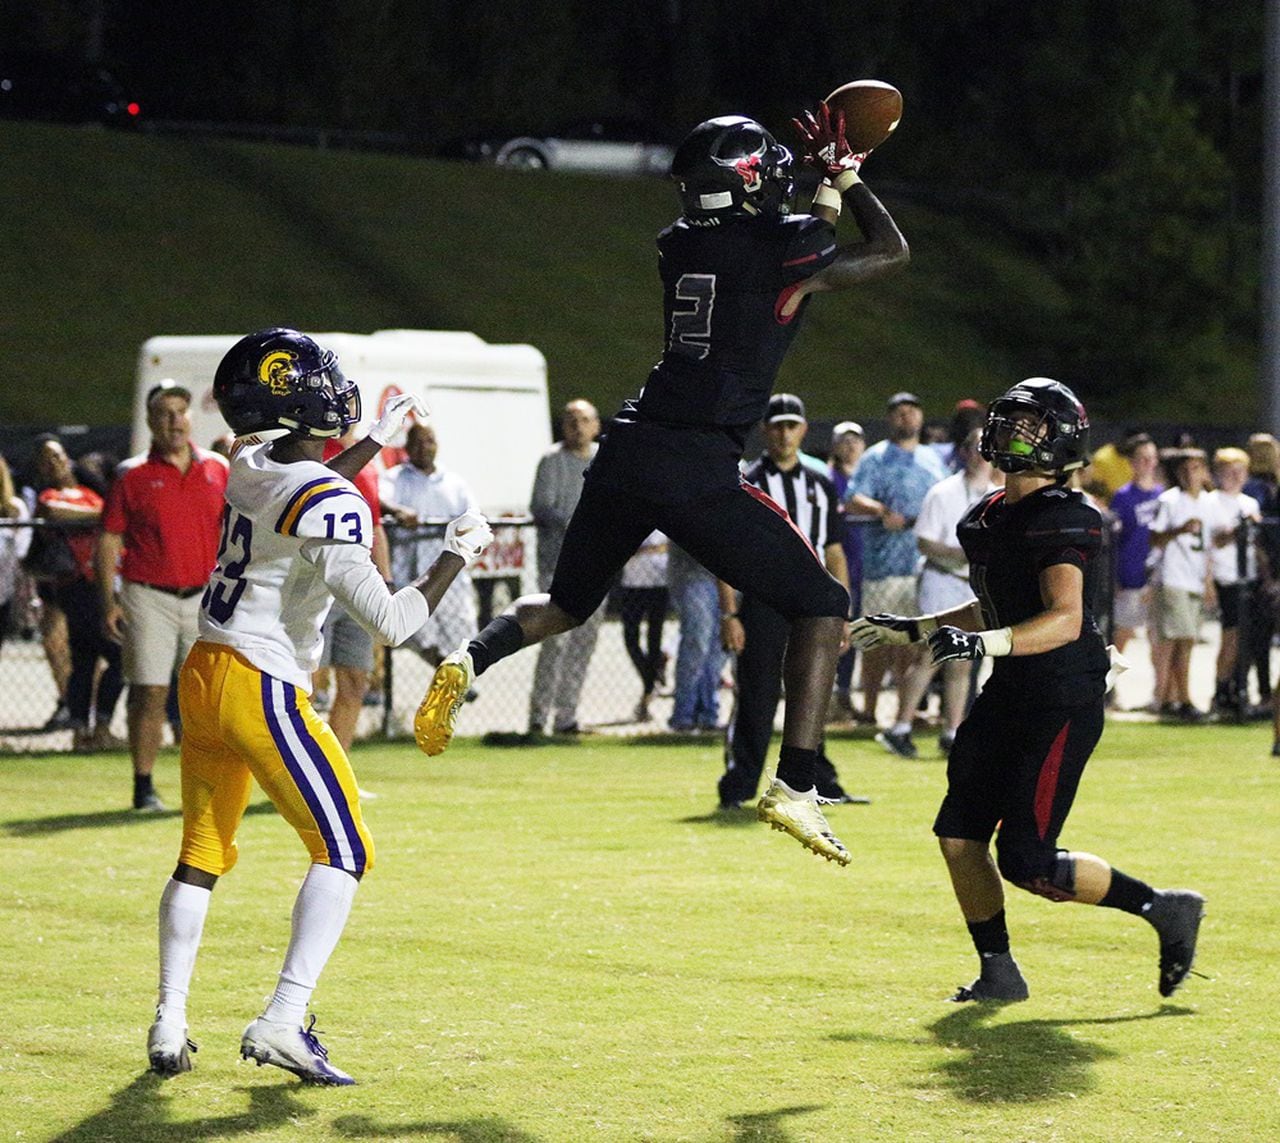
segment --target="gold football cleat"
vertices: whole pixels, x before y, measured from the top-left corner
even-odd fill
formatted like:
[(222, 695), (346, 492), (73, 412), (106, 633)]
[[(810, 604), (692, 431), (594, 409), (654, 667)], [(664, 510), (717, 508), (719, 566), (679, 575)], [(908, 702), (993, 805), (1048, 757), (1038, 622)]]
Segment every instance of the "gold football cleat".
[(816, 854), (846, 866), (852, 858), (845, 846), (831, 831), (814, 793), (798, 794), (775, 778), (757, 805), (757, 819), (768, 822), (775, 829), (787, 832)]
[(429, 756), (436, 756), (444, 752), (453, 737), (458, 714), (475, 678), (471, 656), (467, 650), (460, 649), (447, 656), (438, 666), (414, 718), (414, 734), (418, 747)]

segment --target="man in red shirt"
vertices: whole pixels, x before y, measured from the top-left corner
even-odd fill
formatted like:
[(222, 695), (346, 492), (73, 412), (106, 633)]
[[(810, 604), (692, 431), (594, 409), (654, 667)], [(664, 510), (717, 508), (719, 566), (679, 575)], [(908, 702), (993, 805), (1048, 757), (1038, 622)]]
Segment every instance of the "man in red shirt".
[[(226, 458), (191, 444), (190, 391), (168, 379), (152, 387), (146, 399), (147, 423), (152, 436), (150, 451), (123, 461), (110, 495), (97, 548), (98, 583), (102, 594), (103, 628), (108, 637), (123, 644), (124, 668), (129, 690), (127, 705), (129, 742), (134, 772), (133, 808), (151, 812), (165, 809), (152, 785), (152, 769), (161, 744), (171, 676), (196, 640), (200, 599), (216, 561), (228, 470)], [(114, 586), (118, 569), (121, 582), (118, 597)]]

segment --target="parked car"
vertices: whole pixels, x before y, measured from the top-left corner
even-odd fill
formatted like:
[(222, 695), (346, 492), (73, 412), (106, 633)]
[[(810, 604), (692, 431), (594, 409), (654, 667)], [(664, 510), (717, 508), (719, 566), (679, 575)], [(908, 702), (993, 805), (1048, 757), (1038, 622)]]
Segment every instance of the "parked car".
[(458, 140), (439, 149), (442, 157), (492, 162), (498, 165), (526, 169), (549, 169), (632, 175), (667, 175), (674, 152), (673, 148), (645, 125), (633, 120), (608, 118), (577, 121), (551, 132), (496, 136)]
[(16, 55), (0, 58), (0, 117), (49, 120), (72, 123), (98, 123), (116, 126), (134, 125), (141, 116), (141, 107), (112, 73), (101, 66), (56, 56)]

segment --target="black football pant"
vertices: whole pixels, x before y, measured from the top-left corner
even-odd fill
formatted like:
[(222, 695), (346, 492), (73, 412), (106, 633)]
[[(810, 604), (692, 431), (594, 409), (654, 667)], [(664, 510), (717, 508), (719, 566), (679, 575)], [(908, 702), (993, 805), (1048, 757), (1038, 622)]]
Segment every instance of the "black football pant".
[(661, 530), (711, 573), (741, 591), (765, 601), (789, 619), (826, 616), (847, 617), (849, 594), (826, 570), (816, 552), (782, 509), (756, 488), (741, 483), (709, 490), (688, 500), (657, 496), (638, 478), (634, 487), (625, 487), (597, 477), (593, 468), (587, 472), (584, 490), (568, 526), (549, 591), (555, 605), (582, 622), (597, 610), (622, 568), (652, 530)]

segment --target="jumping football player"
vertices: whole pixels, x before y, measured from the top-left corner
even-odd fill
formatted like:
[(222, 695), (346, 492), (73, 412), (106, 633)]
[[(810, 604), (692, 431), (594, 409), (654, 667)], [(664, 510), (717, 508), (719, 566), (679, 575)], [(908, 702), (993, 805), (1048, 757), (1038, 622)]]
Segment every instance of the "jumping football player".
[[(980, 976), (952, 998), (958, 1001), (1019, 1001), (1029, 989), (1010, 951), (1001, 879), (1054, 901), (1072, 901), (1118, 909), (1148, 920), (1159, 936), (1159, 992), (1169, 997), (1192, 968), (1204, 900), (1190, 890), (1158, 890), (1115, 869), (1096, 855), (1059, 848), (1058, 840), (1086, 763), (1102, 732), (1109, 657), (1088, 604), (1106, 564), (1099, 559), (1102, 518), (1066, 481), (1088, 461), (1088, 416), (1068, 387), (1041, 377), (1017, 384), (991, 405), (978, 449), (1006, 475), (1005, 489), (990, 493), (965, 514), (958, 528), (977, 600), (945, 613), (913, 617), (874, 615), (854, 621), (852, 636), (861, 647), (928, 641), (934, 663), (996, 656), (991, 676), (957, 732), (948, 762), (948, 788), (934, 825), (961, 910), (980, 959)], [(996, 860), (989, 847), (996, 834)]]
[[(814, 790), (814, 772), (834, 670), (847, 625), (850, 597), (776, 503), (741, 481), (738, 464), (749, 428), (762, 418), (779, 367), (813, 294), (853, 286), (907, 262), (909, 248), (889, 214), (858, 176), (862, 156), (850, 153), (840, 118), (833, 127), (827, 114), (808, 122), (805, 159), (825, 176), (814, 203), (819, 215), (788, 215), (793, 191), (792, 154), (756, 121), (738, 116), (711, 119), (697, 126), (678, 148), (671, 167), (684, 214), (657, 237), (667, 343), (642, 392), (619, 413), (586, 476), (584, 490), (565, 537), (549, 593), (524, 597), (440, 665), (416, 716), (416, 738), (426, 754), (439, 754), (452, 738), (458, 710), (474, 676), (522, 648), (581, 624), (598, 608), (620, 569), (650, 532), (660, 529), (716, 576), (780, 612), (791, 625), (784, 674), (788, 699), (778, 774), (758, 805), (758, 815), (828, 859), (847, 864), (850, 855), (828, 826)], [(837, 248), (833, 223), (842, 205), (853, 215), (865, 241)]]
[(311, 1084), (351, 1084), (351, 1077), (328, 1062), (326, 1050), (303, 1020), (311, 994), (347, 920), (357, 884), (373, 863), (373, 845), (363, 824), (355, 776), (338, 739), (309, 703), (311, 674), (320, 660), (323, 621), (335, 598), (372, 633), (395, 645), (419, 630), (456, 576), (484, 550), (492, 535), (484, 518), (468, 512), (448, 524), (444, 551), (420, 579), (392, 595), (371, 559), (372, 520), (367, 502), (350, 480), (393, 434), (411, 409), (426, 412), (412, 394), (393, 397), (365, 438), (323, 465), (324, 444), (360, 419), (359, 395), (331, 353), (296, 331), (274, 327), (245, 337), (229, 350), (216, 370), (213, 393), (238, 442), (232, 457), (217, 565), (202, 600), (199, 637), (181, 670), (183, 835), (177, 866), (161, 897), (159, 912), (160, 975), (158, 1008), (147, 1039), (151, 1071), (170, 1076), (191, 1069), (186, 1012), (187, 992), (213, 887), (237, 860), (236, 835), (255, 778), (307, 847), (312, 860), (293, 907), (291, 937), (273, 998), (242, 1035), (241, 1055), (288, 1070)]

